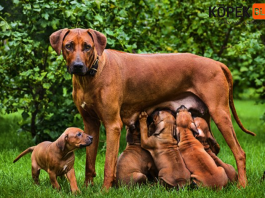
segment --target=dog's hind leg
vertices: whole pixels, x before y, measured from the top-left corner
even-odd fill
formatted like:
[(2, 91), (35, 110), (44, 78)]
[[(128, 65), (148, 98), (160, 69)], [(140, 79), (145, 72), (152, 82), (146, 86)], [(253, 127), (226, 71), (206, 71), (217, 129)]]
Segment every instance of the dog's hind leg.
[(35, 184), (39, 185), (39, 180), (40, 168), (35, 160), (32, 160), (32, 177), (35, 183)]

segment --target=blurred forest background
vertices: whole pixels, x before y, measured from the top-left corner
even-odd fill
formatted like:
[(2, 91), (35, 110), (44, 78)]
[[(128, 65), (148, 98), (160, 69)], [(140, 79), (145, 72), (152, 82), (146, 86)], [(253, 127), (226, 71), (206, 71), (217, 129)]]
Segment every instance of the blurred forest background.
[[(82, 119), (78, 113), (72, 99), (72, 88), (71, 75), (66, 72), (65, 63), (62, 56), (57, 56), (51, 47), (49, 41), (49, 37), (53, 32), (63, 28), (91, 28), (101, 32), (106, 35), (108, 48), (134, 53), (165, 53), (188, 52), (207, 57), (220, 61), (227, 65), (232, 73), (234, 81), (234, 97), (241, 99), (255, 99), (260, 102), (265, 102), (265, 20), (255, 20), (251, 17), (236, 17), (235, 12), (228, 17), (209, 17), (209, 7), (240, 7), (244, 6), (251, 7), (248, 12), (252, 15), (252, 4), (259, 1), (222, 1), (208, 0), (201, 2), (194, 0), (184, 1), (162, 0), (133, 0), (129, 1), (117, 0), (97, 0), (93, 1), (77, 0), (58, 0), (54, 1), (46, 0), (1, 0), (0, 7), (0, 114), (7, 114), (18, 111), (22, 113), (19, 132), (30, 132), (35, 142), (39, 142), (45, 139), (55, 139), (62, 133), (64, 128), (82, 123)], [(265, 114), (261, 118), (265, 123)]]

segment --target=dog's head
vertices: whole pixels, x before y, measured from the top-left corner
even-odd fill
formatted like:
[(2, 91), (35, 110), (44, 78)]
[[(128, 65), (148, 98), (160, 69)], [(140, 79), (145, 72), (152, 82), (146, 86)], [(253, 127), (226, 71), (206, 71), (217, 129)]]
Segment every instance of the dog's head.
[(216, 141), (209, 129), (209, 127), (207, 123), (203, 118), (197, 117), (195, 119), (194, 117), (194, 122), (199, 133), (196, 138), (201, 142), (204, 144), (205, 142), (209, 145), (211, 150), (217, 155), (219, 153), (220, 147), (218, 143)]
[(71, 151), (76, 149), (88, 146), (92, 143), (93, 137), (86, 134), (81, 129), (73, 127), (69, 127), (71, 128), (67, 128), (61, 136), (57, 139), (57, 143), (56, 144), (61, 151), (68, 150), (66, 151)]
[[(149, 133), (159, 138), (159, 140), (163, 142), (163, 143), (172, 142), (173, 138), (174, 139), (172, 135), (174, 134), (175, 128), (175, 118), (171, 112), (166, 110), (159, 110), (161, 111), (157, 111), (152, 114), (153, 120), (153, 125), (152, 123), (149, 127)], [(154, 127), (154, 129), (151, 129), (152, 124)]]
[(175, 122), (175, 118), (171, 112), (170, 110), (158, 110), (160, 111), (156, 111), (151, 115), (153, 119), (154, 125), (156, 125), (160, 123), (162, 121), (170, 122), (174, 123)]
[(180, 131), (186, 131), (184, 130), (180, 130), (180, 128), (184, 129), (188, 129), (192, 131), (195, 137), (199, 135), (198, 129), (197, 129), (192, 117), (191, 113), (188, 110), (184, 105), (180, 105), (182, 106), (177, 109), (176, 123), (177, 127), (177, 138), (179, 142), (180, 140)]
[(141, 141), (140, 133), (139, 122), (136, 122), (135, 125), (131, 126), (126, 126), (126, 139), (127, 143), (131, 144), (140, 143)]
[(51, 45), (59, 56), (62, 50), (63, 56), (67, 63), (67, 71), (71, 74), (81, 75), (86, 75), (99, 56), (101, 56), (106, 46), (107, 40), (105, 36), (101, 33), (92, 29), (69, 29), (65, 28), (57, 31), (53, 33), (50, 37), (50, 41)]

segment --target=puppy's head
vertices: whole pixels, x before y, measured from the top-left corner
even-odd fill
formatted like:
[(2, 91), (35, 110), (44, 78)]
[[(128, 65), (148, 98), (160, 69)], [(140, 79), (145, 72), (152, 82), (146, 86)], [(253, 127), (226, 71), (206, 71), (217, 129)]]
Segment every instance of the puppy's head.
[(127, 143), (132, 144), (136, 143), (140, 143), (141, 139), (140, 137), (140, 133), (139, 122), (136, 122), (135, 125), (131, 126), (127, 126), (125, 127), (126, 129), (126, 139)]
[[(155, 136), (158, 137), (159, 141), (165, 142), (164, 143), (169, 141), (172, 142), (173, 135), (175, 130), (175, 118), (172, 113), (171, 111), (165, 110), (159, 110), (161, 111), (157, 111), (152, 115), (153, 119), (153, 125), (152, 123), (149, 127), (149, 133), (150, 133)], [(172, 126), (174, 127), (171, 127)]]
[(57, 145), (59, 149), (63, 151), (67, 149), (67, 151), (71, 151), (76, 149), (88, 146), (92, 143), (93, 137), (88, 135), (81, 129), (73, 127), (69, 127), (71, 128), (67, 128), (64, 132), (57, 140)]
[(220, 146), (219, 145), (215, 139), (212, 135), (211, 131), (210, 133), (209, 127), (207, 123), (203, 118), (197, 117), (193, 119), (197, 128), (199, 133), (197, 137), (196, 137), (201, 143), (205, 144), (205, 141), (208, 145), (209, 143), (210, 148), (216, 155), (218, 154), (220, 150)]
[(179, 141), (179, 136), (182, 134), (178, 134), (181, 132), (179, 131), (186, 131), (184, 130), (179, 130), (182, 128), (190, 129), (195, 137), (199, 135), (198, 129), (197, 129), (192, 117), (191, 113), (189, 112), (188, 112), (187, 108), (183, 105), (181, 105), (181, 107), (177, 109), (176, 123), (177, 125), (177, 134), (178, 138), (177, 138)]
[(175, 122), (175, 118), (169, 110), (158, 110), (160, 111), (156, 111), (151, 115), (153, 119), (154, 125), (156, 125), (160, 123), (161, 121), (170, 122), (174, 123)]

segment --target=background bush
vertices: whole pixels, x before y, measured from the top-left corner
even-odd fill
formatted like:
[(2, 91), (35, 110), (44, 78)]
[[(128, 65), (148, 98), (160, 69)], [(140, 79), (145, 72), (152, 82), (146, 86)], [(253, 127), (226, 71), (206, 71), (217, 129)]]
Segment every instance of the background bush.
[(130, 1), (116, 0), (77, 1), (59, 0), (55, 1), (43, 0), (2, 0), (0, 4), (0, 66), (0, 86), (0, 107), (3, 113), (21, 111), (23, 119), (19, 122), (21, 127), (20, 131), (29, 131), (36, 142), (46, 139), (55, 139), (62, 133), (64, 128), (75, 125), (81, 126), (82, 121), (74, 105), (71, 94), (72, 88), (71, 75), (66, 72), (65, 63), (62, 56), (58, 57), (49, 44), (49, 36), (55, 31), (62, 28), (93, 28), (105, 34), (108, 40), (107, 48), (115, 49), (133, 53), (160, 52), (170, 53), (175, 52), (188, 52), (215, 59), (226, 64), (233, 73), (235, 97), (258, 97), (265, 101), (265, 77), (264, 69), (265, 61), (265, 35), (264, 31), (265, 23), (261, 20), (254, 21), (252, 17), (238, 18), (234, 14), (229, 17), (209, 17), (208, 12), (210, 6), (252, 7), (253, 2), (239, 1), (209, 1), (201, 2), (189, 0), (184, 2), (169, 0), (134, 0)]

